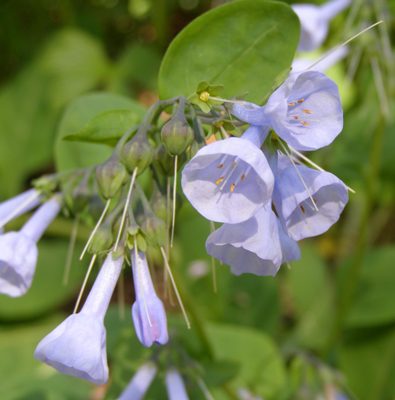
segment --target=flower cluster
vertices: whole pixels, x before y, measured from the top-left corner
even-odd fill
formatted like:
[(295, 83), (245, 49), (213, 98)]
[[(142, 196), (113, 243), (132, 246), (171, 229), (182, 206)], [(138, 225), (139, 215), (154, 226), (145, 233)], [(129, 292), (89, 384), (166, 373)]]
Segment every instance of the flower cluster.
[(259, 275), (275, 275), (283, 262), (288, 263), (300, 258), (300, 251), (297, 242), (304, 238), (318, 235), (329, 229), (338, 219), (348, 200), (348, 189), (343, 182), (330, 173), (294, 164), (300, 160), (295, 155), (304, 156), (299, 151), (315, 150), (330, 144), (343, 129), (343, 113), (336, 83), (318, 71), (293, 72), (269, 98), (266, 105), (262, 107), (246, 102), (235, 102), (228, 107), (228, 111), (240, 120), (251, 125), (240, 138), (228, 138), (211, 144), (199, 150), (183, 170), (182, 179), (183, 191), (190, 202), (206, 219), (224, 224), (220, 228), (211, 233), (206, 242), (206, 249), (209, 254), (231, 266), (231, 271), (237, 275), (247, 272)]

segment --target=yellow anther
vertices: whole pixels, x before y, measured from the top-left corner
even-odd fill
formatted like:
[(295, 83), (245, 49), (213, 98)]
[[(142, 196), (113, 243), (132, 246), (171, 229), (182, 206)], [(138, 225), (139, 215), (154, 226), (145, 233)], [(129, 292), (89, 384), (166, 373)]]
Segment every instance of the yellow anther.
[(199, 97), (201, 101), (206, 102), (208, 101), (210, 97), (210, 93), (206, 91), (205, 91), (201, 93)]
[(295, 118), (297, 120), (301, 118), (298, 116), (294, 116), (294, 120)]
[(223, 167), (223, 166), (222, 162), (221, 164), (216, 167), (219, 169)]
[(224, 177), (220, 177), (216, 182), (217, 185), (223, 181), (224, 179)]
[(231, 192), (235, 191), (234, 190), (236, 185), (235, 184), (234, 182), (231, 186), (230, 191)]
[(303, 206), (301, 205), (300, 204), (301, 211), (302, 209), (303, 214), (305, 214), (305, 210)]
[(295, 105), (295, 102), (292, 102), (287, 105), (290, 107)]
[(241, 177), (241, 180), (244, 181), (245, 179), (245, 175), (244, 173)]
[(297, 103), (301, 103), (305, 100), (303, 99), (299, 100), (298, 99)]
[(235, 160), (232, 164), (232, 167), (236, 166), (237, 162)]
[(302, 112), (309, 114), (311, 114), (311, 111), (309, 110), (303, 109)]
[(317, 203), (317, 200), (313, 198), (314, 203), (318, 204)]
[(302, 125), (306, 126), (310, 126), (309, 125), (308, 123), (304, 121), (300, 121)]

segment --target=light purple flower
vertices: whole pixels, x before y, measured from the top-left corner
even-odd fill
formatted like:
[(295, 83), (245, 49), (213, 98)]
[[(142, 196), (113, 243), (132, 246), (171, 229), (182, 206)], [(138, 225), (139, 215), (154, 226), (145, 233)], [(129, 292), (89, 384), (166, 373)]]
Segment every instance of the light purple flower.
[(280, 267), (283, 258), (281, 250), (280, 239), (276, 217), (271, 208), (271, 204), (269, 203), (248, 220), (237, 224), (225, 224), (221, 227), (210, 234), (206, 242), (206, 252), (231, 267), (231, 272), (236, 275), (244, 273), (251, 273), (264, 276), (270, 275), (274, 276)]
[(163, 304), (156, 294), (151, 278), (148, 266), (144, 252), (137, 252), (136, 248), (131, 251), (131, 259), (135, 290), (136, 296), (136, 300), (132, 307), (132, 315), (137, 337), (144, 346), (151, 347), (154, 342), (158, 344), (166, 344), (168, 340), (167, 322), (165, 310)]
[(290, 263), (293, 261), (301, 259), (301, 253), (300, 248), (296, 241), (289, 237), (284, 231), (278, 218), (276, 218), (277, 223), (282, 254), (282, 263)]
[(106, 312), (123, 264), (123, 256), (113, 260), (111, 252), (103, 264), (85, 303), (80, 313), (71, 315), (40, 342), (35, 351), (34, 357), (39, 360), (51, 366), (62, 373), (84, 379), (98, 385), (106, 383), (108, 376), (108, 370), (106, 350), (106, 330), (103, 323)]
[(59, 212), (61, 208), (61, 202), (60, 197), (55, 196), (40, 207), (23, 227), (19, 232), (9, 232), (0, 236), (0, 292), (8, 295), (12, 297), (18, 297), (23, 295), (30, 288), (36, 267), (38, 252), (36, 244), (49, 225)]
[(157, 372), (157, 367), (154, 363), (150, 362), (142, 365), (122, 393), (116, 400), (141, 400), (144, 396), (152, 382)]
[(342, 60), (347, 56), (349, 52), (349, 48), (347, 45), (336, 50), (335, 52), (331, 53), (332, 50), (329, 51), (327, 56), (321, 61), (317, 64), (310, 68), (309, 67), (319, 60), (325, 56), (324, 54), (314, 60), (306, 58), (294, 58), (292, 65), (292, 71), (296, 72), (305, 70), (308, 68), (312, 71), (317, 71), (323, 73)]
[(270, 200), (273, 188), (274, 178), (267, 161), (260, 148), (267, 135), (269, 128), (264, 126), (250, 126), (241, 138), (230, 138), (212, 143), (200, 149), (185, 167), (182, 173), (182, 186), (184, 193), (194, 208), (207, 219), (214, 221), (228, 223), (237, 223), (247, 220), (252, 216), (265, 204)]
[(5, 201), (0, 204), (0, 227), (5, 226), (5, 221), (8, 222), (29, 211), (38, 206), (41, 202), (42, 196), (40, 196), (40, 192), (35, 189), (31, 189)]
[[(307, 192), (293, 165), (285, 166), (279, 161), (279, 167), (277, 171), (275, 188), (273, 194), (273, 202), (285, 233), (293, 239), (298, 241), (304, 238), (318, 235), (328, 230), (339, 218), (348, 200), (348, 192), (347, 188), (343, 182), (331, 173), (318, 171), (302, 166), (297, 166), (299, 172), (308, 188)], [(309, 198), (309, 192), (312, 197), (313, 201)], [(314, 208), (318, 207), (318, 211)]]
[(326, 38), (328, 33), (329, 25), (330, 20), (343, 11), (351, 4), (351, 0), (331, 0), (320, 6), (312, 4), (293, 4), (292, 7), (294, 11), (299, 17), (301, 24), (301, 31), (300, 38), (297, 50), (300, 51), (312, 51), (322, 45)]
[(167, 370), (166, 375), (166, 386), (169, 400), (188, 400), (188, 396), (186, 390), (182, 377), (178, 370), (173, 368)]
[(294, 148), (298, 150), (315, 150), (330, 144), (343, 129), (343, 113), (338, 88), (335, 82), (322, 73), (315, 71), (292, 72), (285, 81), (270, 97), (266, 105), (260, 108), (252, 103), (232, 104), (231, 113), (241, 120), (254, 125), (261, 125), (272, 126), (277, 135)]

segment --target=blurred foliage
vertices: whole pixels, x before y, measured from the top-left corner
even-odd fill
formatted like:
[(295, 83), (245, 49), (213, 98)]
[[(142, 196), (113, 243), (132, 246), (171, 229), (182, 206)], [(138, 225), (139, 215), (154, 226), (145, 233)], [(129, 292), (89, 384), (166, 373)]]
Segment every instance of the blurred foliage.
[[(206, 254), (204, 244), (211, 227), (184, 199), (178, 218), (172, 265), (183, 287), (189, 304), (201, 318), (217, 360), (210, 360), (195, 327), (188, 331), (168, 300), (169, 326), (175, 327), (185, 341), (185, 346), (206, 372), (202, 376), (217, 400), (234, 399), (238, 389), (245, 388), (268, 400), (315, 399), (329, 387), (339, 388), (352, 399), (371, 400), (392, 400), (395, 396), (395, 247), (395, 189), (394, 56), (394, 2), (354, 0), (351, 11), (334, 18), (323, 52), (379, 19), (386, 23), (353, 41), (348, 59), (327, 73), (337, 81), (346, 102), (344, 131), (332, 145), (311, 155), (312, 159), (356, 190), (339, 222), (324, 235), (301, 242), (302, 260), (293, 263), (290, 271), (284, 265), (276, 277), (232, 276), (227, 266), (216, 265), (218, 295), (212, 291), (211, 258)], [(94, 117), (113, 110), (130, 110), (137, 122), (151, 103), (159, 98), (158, 82), (174, 81), (174, 86), (160, 87), (162, 97), (194, 89), (195, 81), (185, 89), (182, 82), (168, 77), (207, 74), (202, 79), (214, 79), (218, 71), (202, 71), (201, 64), (190, 61), (190, 48), (178, 38), (169, 48), (159, 76), (161, 61), (172, 39), (191, 21), (204, 12), (226, 2), (203, 0), (94, 0), (83, 2), (75, 0), (9, 0), (0, 3), (0, 195), (1, 200), (10, 197), (26, 188), (31, 179), (43, 173), (78, 167), (87, 167), (107, 159), (112, 149), (104, 145), (61, 141), (64, 136), (80, 132), (91, 135), (95, 134)], [(39, 245), (39, 261), (32, 288), (25, 297), (14, 299), (0, 296), (0, 396), (2, 400), (55, 399), (86, 399), (94, 392), (96, 398), (115, 399), (149, 353), (135, 338), (129, 311), (133, 298), (133, 289), (126, 294), (127, 310), (125, 321), (120, 321), (115, 304), (107, 314), (108, 351), (112, 376), (107, 395), (78, 379), (62, 375), (33, 359), (34, 348), (40, 340), (71, 312), (87, 265), (76, 261), (89, 231), (79, 230), (68, 286), (62, 286), (63, 272), (72, 224), (59, 217)], [(235, 26), (230, 19), (217, 33), (197, 22), (191, 25), (183, 34), (210, 48), (210, 64), (226, 70), (229, 60), (215, 50), (223, 42), (255, 37), (265, 31), (265, 26), (250, 30), (248, 11), (243, 26)], [(280, 70), (291, 62), (288, 54), (276, 53), (264, 39), (256, 52), (242, 60), (248, 66), (253, 84), (251, 101), (264, 97), (276, 74), (259, 75), (259, 68), (266, 58), (273, 59)], [(245, 90), (251, 82), (244, 83), (230, 75), (225, 77), (227, 96)], [(162, 374), (155, 379), (146, 399), (161, 399), (165, 390)], [(188, 382), (192, 400), (203, 397), (193, 380)], [(126, 289), (131, 288), (131, 271), (125, 271)], [(162, 269), (155, 268), (159, 288)], [(231, 55), (232, 49), (225, 44), (224, 54)], [(11, 228), (16, 229), (22, 224), (20, 219)], [(242, 52), (246, 43), (238, 43)], [(291, 15), (289, 24), (296, 24)]]

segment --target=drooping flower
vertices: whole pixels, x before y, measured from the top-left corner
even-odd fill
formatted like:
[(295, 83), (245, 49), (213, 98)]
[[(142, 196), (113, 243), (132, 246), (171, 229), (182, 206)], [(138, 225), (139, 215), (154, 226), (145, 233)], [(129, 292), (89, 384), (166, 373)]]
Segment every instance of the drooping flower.
[(166, 373), (166, 386), (169, 400), (188, 400), (188, 396), (186, 390), (182, 377), (178, 370), (174, 368), (169, 368)]
[(277, 135), (295, 149), (304, 151), (315, 150), (330, 144), (343, 129), (343, 113), (338, 88), (335, 82), (322, 73), (315, 71), (292, 72), (281, 86), (270, 96), (265, 106), (259, 107), (252, 103), (232, 104), (231, 113), (241, 120), (254, 125), (261, 125), (272, 126)]
[(106, 350), (106, 330), (103, 323), (106, 312), (123, 264), (123, 256), (113, 260), (112, 253), (110, 253), (103, 264), (91, 290), (80, 313), (71, 315), (41, 341), (36, 348), (34, 357), (39, 360), (51, 366), (62, 373), (84, 379), (98, 385), (104, 384), (108, 378), (108, 370)]
[(269, 128), (264, 126), (250, 126), (241, 138), (234, 137), (212, 143), (200, 149), (185, 167), (182, 173), (182, 187), (185, 195), (196, 210), (206, 218), (213, 221), (228, 223), (237, 223), (247, 220), (252, 216), (265, 204), (269, 201), (273, 190), (274, 178), (266, 159), (260, 148), (267, 135)]
[(297, 50), (300, 51), (311, 51), (321, 46), (327, 37), (329, 26), (329, 22), (337, 15), (346, 9), (351, 4), (351, 0), (331, 0), (319, 6), (312, 4), (293, 4), (292, 7), (294, 11), (299, 17), (301, 24), (301, 31), (300, 38)]
[(130, 382), (121, 394), (116, 400), (141, 400), (144, 396), (152, 382), (157, 372), (157, 367), (153, 362), (149, 362), (142, 365), (134, 376)]
[(33, 278), (37, 262), (38, 252), (36, 244), (49, 225), (59, 212), (61, 208), (61, 202), (60, 197), (55, 196), (42, 205), (22, 228), (19, 232), (9, 232), (0, 236), (0, 292), (8, 295), (12, 297), (18, 297), (23, 295), (30, 288)]
[(163, 344), (167, 343), (168, 339), (167, 322), (165, 310), (162, 302), (157, 296), (151, 278), (145, 255), (145, 253), (134, 248), (131, 252), (131, 259), (135, 290), (136, 296), (136, 300), (132, 307), (132, 315), (137, 337), (144, 346), (151, 347), (154, 342), (158, 344)]
[(299, 172), (308, 189), (308, 192), (302, 182), (294, 166), (283, 164), (279, 160), (279, 167), (277, 171), (275, 188), (273, 194), (273, 201), (282, 226), (286, 234), (297, 241), (307, 237), (315, 236), (321, 234), (329, 229), (339, 218), (348, 200), (348, 190), (345, 184), (339, 179), (331, 173), (315, 170), (302, 166), (297, 166)]
[(8, 222), (17, 217), (35, 208), (41, 203), (41, 199), (40, 192), (35, 189), (31, 189), (5, 201), (0, 204), (0, 228), (5, 224), (4, 221)]
[(226, 264), (231, 266), (231, 272), (236, 275), (244, 273), (251, 273), (262, 276), (275, 275), (283, 262), (290, 262), (300, 258), (300, 252), (297, 243), (285, 235), (279, 228), (278, 220), (271, 208), (270, 201), (266, 206), (261, 208), (255, 215), (248, 220), (238, 224), (224, 224), (223, 226), (211, 233), (206, 242), (206, 252)]

